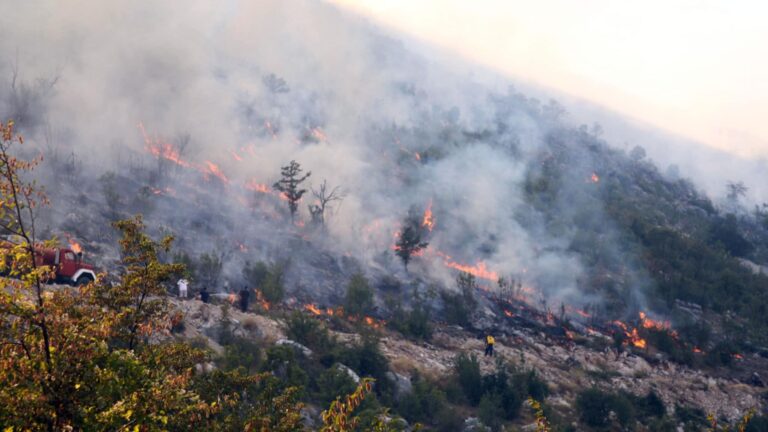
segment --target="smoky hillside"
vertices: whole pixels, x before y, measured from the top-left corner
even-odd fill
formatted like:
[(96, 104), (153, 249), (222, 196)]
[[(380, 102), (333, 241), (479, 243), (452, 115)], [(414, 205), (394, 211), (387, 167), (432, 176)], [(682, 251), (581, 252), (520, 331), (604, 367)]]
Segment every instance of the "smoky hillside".
[[(13, 120), (28, 141), (27, 152), (45, 157), (36, 179), (45, 186), (52, 203), (38, 221), (39, 237), (82, 243), (88, 259), (107, 269), (119, 260), (112, 222), (140, 212), (153, 234), (173, 234), (175, 251), (164, 259), (188, 263), (195, 291), (204, 285), (216, 291), (228, 291), (250, 283), (255, 268), (278, 268), (286, 297), (332, 305), (343, 301), (346, 284), (355, 273), (365, 273), (376, 289), (377, 314), (386, 315), (385, 294), (395, 292), (408, 304), (415, 291), (455, 291), (456, 274), (472, 274), (484, 290), (499, 290), (499, 279), (516, 281), (519, 297), (545, 311), (568, 305), (608, 319), (624, 319), (645, 310), (678, 326), (691, 325), (691, 304), (717, 314), (722, 333), (748, 331), (750, 342), (765, 343), (768, 275), (768, 206), (743, 201), (749, 185), (729, 183), (727, 199), (713, 201), (678, 169), (660, 171), (640, 146), (628, 150), (604, 139), (601, 125), (578, 125), (556, 100), (537, 100), (517, 83), (345, 14), (324, 3), (264, 1), (252, 6), (229, 1), (215, 7), (202, 2), (151, 4), (85, 2), (75, 11), (52, 1), (28, 1), (0, 18), (0, 117)], [(278, 182), (291, 160), (300, 163), (303, 194), (294, 215)], [(414, 248), (404, 261), (402, 242), (406, 236), (427, 247)]]

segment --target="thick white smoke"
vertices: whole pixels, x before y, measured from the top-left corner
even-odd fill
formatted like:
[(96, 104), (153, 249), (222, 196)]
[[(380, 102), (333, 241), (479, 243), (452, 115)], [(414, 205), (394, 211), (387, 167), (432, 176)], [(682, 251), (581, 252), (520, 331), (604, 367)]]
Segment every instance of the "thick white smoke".
[[(37, 145), (59, 155), (71, 155), (88, 188), (83, 202), (105, 203), (95, 179), (110, 170), (126, 183), (164, 188), (169, 201), (158, 201), (146, 216), (148, 223), (175, 232), (193, 253), (216, 249), (226, 252), (226, 269), (235, 275), (243, 261), (296, 254), (295, 245), (284, 242), (286, 233), (309, 236), (278, 213), (285, 205), (273, 196), (248, 189), (247, 185), (270, 185), (278, 179), (279, 167), (294, 159), (313, 174), (309, 179), (315, 187), (324, 179), (347, 192), (344, 202), (328, 220), (329, 236), (309, 238), (340, 256), (352, 256), (369, 270), (403, 273), (391, 249), (402, 219), (413, 209), (423, 213), (431, 203), (435, 222), (428, 251), (416, 260), (412, 271), (448, 282), (459, 268), (471, 267), (488, 275), (519, 275), (551, 297), (582, 304), (593, 300), (576, 289), (583, 270), (578, 258), (567, 251), (572, 231), (557, 237), (548, 234), (524, 200), (525, 175), (550, 126), (510, 103), (504, 107), (489, 96), (508, 84), (502, 79), (424, 54), (423, 47), (409, 46), (325, 4), (312, 1), (209, 2), (205, 1), (127, 2), (29, 0), (4, 6), (0, 22), (0, 113), (5, 117), (23, 112), (22, 129)], [(158, 162), (146, 146), (176, 142), (187, 134), (189, 143), (180, 156), (186, 163), (161, 180), (150, 176)], [(20, 88), (34, 96), (34, 104), (19, 104)], [(307, 222), (309, 195), (300, 206), (300, 219)], [(303, 289), (322, 282), (296, 276)], [(215, 164), (227, 180), (221, 182), (209, 163)], [(124, 210), (130, 210), (133, 201), (125, 197)]]

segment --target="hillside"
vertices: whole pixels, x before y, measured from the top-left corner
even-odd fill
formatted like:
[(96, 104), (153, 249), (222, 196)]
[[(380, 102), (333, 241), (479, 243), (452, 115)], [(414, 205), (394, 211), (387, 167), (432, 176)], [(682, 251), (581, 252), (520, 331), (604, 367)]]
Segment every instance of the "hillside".
[[(36, 422), (43, 426), (48, 411), (72, 413), (74, 402), (54, 399), (74, 390), (46, 382), (51, 360), (46, 321), (68, 329), (54, 335), (73, 347), (80, 328), (95, 360), (71, 367), (101, 384), (90, 409), (67, 426), (87, 418), (105, 428), (134, 426), (120, 392), (135, 384), (120, 373), (167, 390), (168, 410), (190, 418), (207, 417), (223, 430), (247, 425), (279, 400), (301, 411), (305, 426), (319, 428), (320, 414), (336, 397), (355, 391), (354, 377), (374, 377), (373, 395), (358, 409), (366, 428), (382, 417), (423, 424), (428, 430), (535, 430), (533, 411), (524, 404), (528, 397), (538, 400), (556, 430), (706, 430), (708, 413), (732, 425), (752, 410), (756, 415), (749, 431), (764, 430), (768, 405), (768, 204), (754, 201), (747, 184), (722, 178), (727, 197), (716, 197), (678, 167), (661, 168), (639, 145), (607, 141), (601, 124), (577, 125), (555, 93), (540, 101), (543, 90), (492, 72), (339, 11), (326, 3), (304, 2), (301, 9), (270, 0), (237, 13), (204, 7), (181, 11), (165, 5), (150, 13), (139, 7), (108, 32), (93, 17), (114, 17), (111, 6), (93, 4), (88, 17), (53, 14), (50, 32), (35, 36), (21, 27), (14, 41), (24, 48), (13, 63), (0, 62), (0, 118), (4, 124), (0, 221), (19, 267), (4, 283), (3, 333), (28, 335), (9, 342), (4, 360), (21, 359), (44, 380), (39, 393), (0, 393), (6, 401), (42, 403)], [(50, 239), (51, 246), (78, 248), (102, 273), (97, 284), (85, 287), (42, 286), (45, 270), (35, 266), (31, 244)], [(19, 206), (12, 201), (16, 182), (48, 195)], [(42, 338), (47, 367), (32, 361), (24, 340)], [(52, 52), (68, 52), (67, 67), (50, 77), (45, 73)], [(481, 356), (485, 334), (496, 336), (499, 364)], [(237, 293), (245, 287), (251, 295), (250, 313), (236, 311)], [(192, 300), (178, 300), (176, 281), (189, 278)], [(161, 429), (167, 415), (147, 412), (147, 422)], [(158, 309), (138, 320), (145, 298)], [(104, 329), (84, 317), (105, 312)], [(196, 300), (204, 287), (214, 299), (209, 306)], [(0, 408), (0, 419), (13, 417), (13, 408)], [(22, 5), (14, 12), (21, 19), (32, 12)], [(187, 403), (201, 409), (190, 414), (178, 407)], [(157, 383), (179, 383), (179, 394)], [(257, 395), (238, 406), (242, 394)], [(135, 335), (148, 332), (142, 346)]]

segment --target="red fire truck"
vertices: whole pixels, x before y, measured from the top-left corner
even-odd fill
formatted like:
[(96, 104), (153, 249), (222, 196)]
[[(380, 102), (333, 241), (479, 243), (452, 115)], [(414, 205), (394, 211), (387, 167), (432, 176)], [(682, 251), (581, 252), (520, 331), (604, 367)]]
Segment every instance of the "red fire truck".
[[(93, 266), (84, 262), (82, 252), (67, 248), (43, 248), (41, 247), (36, 249), (35, 263), (39, 266), (45, 265), (50, 266), (55, 275), (55, 280), (51, 282), (62, 283), (66, 283), (74, 285), (82, 285), (96, 280), (96, 274)], [(0, 247), (9, 248), (13, 245), (7, 242), (1, 242)]]

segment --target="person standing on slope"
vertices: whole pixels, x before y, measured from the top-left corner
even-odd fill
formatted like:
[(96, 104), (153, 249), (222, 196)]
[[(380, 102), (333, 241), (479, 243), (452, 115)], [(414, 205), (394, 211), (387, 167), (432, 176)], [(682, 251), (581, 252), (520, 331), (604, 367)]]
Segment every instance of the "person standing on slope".
[(177, 285), (178, 286), (179, 298), (185, 299), (187, 298), (188, 290), (188, 281), (184, 278), (182, 278), (178, 280)]
[(489, 356), (493, 357), (495, 340), (493, 336), (489, 334), (487, 335), (486, 336), (486, 341), (485, 356)]
[(240, 307), (242, 311), (242, 312), (246, 312), (248, 307), (249, 299), (250, 294), (246, 286), (245, 288), (245, 285), (239, 293), (240, 299)]

